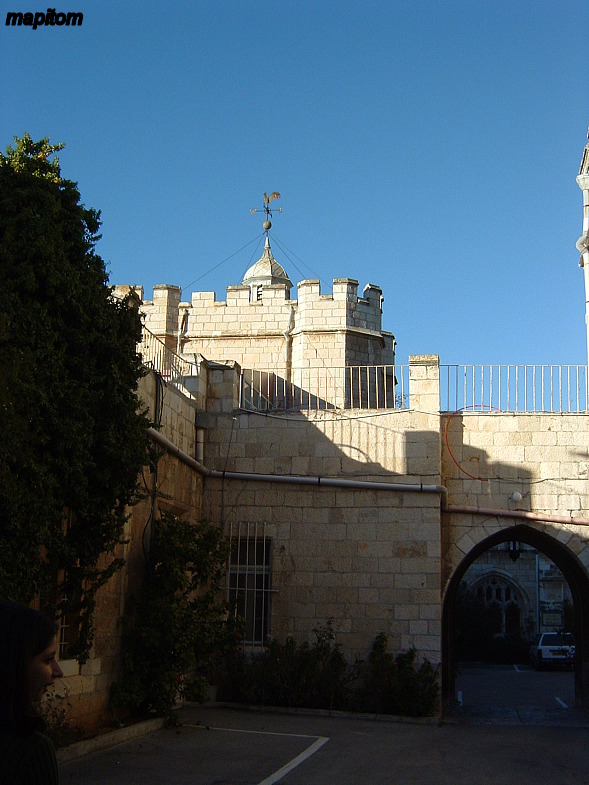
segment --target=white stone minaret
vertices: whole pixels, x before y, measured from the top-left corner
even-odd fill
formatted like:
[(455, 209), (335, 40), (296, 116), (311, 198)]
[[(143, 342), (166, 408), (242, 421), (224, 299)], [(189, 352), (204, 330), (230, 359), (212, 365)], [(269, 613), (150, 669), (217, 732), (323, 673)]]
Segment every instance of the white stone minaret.
[(583, 195), (583, 225), (582, 234), (576, 244), (577, 248), (581, 254), (579, 262), (579, 266), (583, 268), (584, 274), (585, 298), (586, 302), (585, 315), (587, 338), (588, 370), (589, 370), (589, 128), (588, 131), (588, 142), (585, 146), (583, 153), (579, 174), (576, 179), (578, 184), (582, 191)]

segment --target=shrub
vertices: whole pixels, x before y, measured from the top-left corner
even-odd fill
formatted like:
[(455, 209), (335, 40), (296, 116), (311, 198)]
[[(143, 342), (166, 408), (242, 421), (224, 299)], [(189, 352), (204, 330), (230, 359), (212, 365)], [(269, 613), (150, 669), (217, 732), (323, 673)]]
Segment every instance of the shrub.
[(242, 653), (237, 659), (231, 672), (237, 699), (252, 704), (294, 707), (338, 709), (347, 707), (349, 684), (353, 675), (338, 645), (334, 643), (334, 635), (330, 621), (326, 626), (315, 629), (315, 641), (310, 645), (306, 642), (300, 645), (290, 636), (283, 644), (269, 638), (263, 652), (248, 657)]
[(380, 633), (375, 640), (367, 663), (363, 667), (363, 679), (356, 696), (358, 709), (365, 711), (408, 716), (425, 716), (433, 714), (438, 706), (439, 694), (438, 672), (425, 657), (417, 666), (417, 650), (412, 648), (395, 656), (387, 651), (388, 640), (386, 634)]
[(315, 642), (298, 645), (291, 636), (283, 643), (273, 640), (268, 641), (263, 652), (246, 657), (242, 652), (234, 661), (231, 671), (236, 699), (249, 704), (336, 710), (352, 710), (411, 716), (426, 716), (435, 713), (439, 699), (439, 684), (437, 671), (426, 658), (417, 665), (417, 653), (414, 648), (394, 656), (387, 651), (388, 638), (383, 633), (377, 636), (367, 662), (357, 659), (352, 663), (347, 662), (334, 638), (332, 624), (329, 620), (326, 626), (315, 629)]
[(135, 713), (155, 712), (170, 715), (178, 698), (189, 692), (191, 699), (205, 699), (208, 674), (236, 644), (235, 624), (225, 604), (220, 599), (226, 564), (227, 544), (218, 528), (205, 523), (192, 524), (165, 513), (156, 523), (150, 563), (137, 606), (126, 619), (123, 642), (123, 670), (119, 682), (113, 687), (112, 700), (114, 707), (127, 707)]
[(52, 689), (45, 697), (44, 708), (45, 733), (50, 737), (55, 747), (58, 748), (66, 746), (81, 740), (83, 736), (81, 728), (67, 721), (66, 717), (68, 712), (71, 708), (68, 691), (63, 694)]

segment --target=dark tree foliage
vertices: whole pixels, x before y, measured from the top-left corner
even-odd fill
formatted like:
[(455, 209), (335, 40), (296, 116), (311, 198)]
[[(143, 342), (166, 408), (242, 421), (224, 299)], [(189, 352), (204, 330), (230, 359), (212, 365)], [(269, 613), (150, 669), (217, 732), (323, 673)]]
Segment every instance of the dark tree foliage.
[(75, 655), (84, 661), (92, 641), (92, 614), (97, 590), (121, 564), (112, 554), (123, 533), (126, 506), (136, 498), (138, 473), (145, 460), (147, 418), (139, 409), (136, 388), (142, 369), (135, 347), (142, 327), (136, 304), (131, 300), (113, 301), (103, 260), (95, 252), (101, 214), (82, 205), (76, 183), (62, 178), (56, 154), (64, 145), (50, 145), (47, 138), (34, 142), (26, 133), (0, 160), (0, 596), (27, 603), (38, 597), (42, 606), (69, 614), (81, 632)]
[(151, 555), (151, 564), (135, 606), (124, 621), (123, 672), (120, 680), (113, 688), (113, 705), (117, 708), (126, 707), (139, 714), (155, 711), (160, 714), (170, 714), (178, 697), (186, 694), (194, 699), (203, 700), (206, 694), (207, 679), (229, 654), (233, 655), (240, 637), (239, 627), (220, 595), (224, 586), (228, 551), (228, 544), (219, 528), (204, 522), (193, 524), (165, 513), (153, 522), (154, 532)]

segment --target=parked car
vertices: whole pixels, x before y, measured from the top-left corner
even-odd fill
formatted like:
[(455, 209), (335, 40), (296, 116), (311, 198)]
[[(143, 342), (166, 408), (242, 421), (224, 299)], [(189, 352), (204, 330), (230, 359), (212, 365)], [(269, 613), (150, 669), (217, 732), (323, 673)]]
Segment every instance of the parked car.
[(560, 665), (568, 668), (572, 668), (574, 664), (575, 650), (574, 636), (570, 633), (550, 632), (545, 632), (538, 635), (532, 644), (529, 649), (530, 660), (535, 668), (540, 669), (545, 666), (555, 666)]

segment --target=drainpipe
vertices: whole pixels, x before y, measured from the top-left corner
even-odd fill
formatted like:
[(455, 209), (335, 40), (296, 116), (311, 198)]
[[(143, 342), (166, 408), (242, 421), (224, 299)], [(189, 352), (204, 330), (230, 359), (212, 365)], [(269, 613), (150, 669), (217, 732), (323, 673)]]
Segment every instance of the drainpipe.
[(148, 427), (147, 432), (149, 438), (163, 447), (171, 454), (203, 476), (215, 478), (302, 485), (320, 487), (334, 487), (354, 489), (422, 493), (436, 493), (441, 495), (441, 508), (443, 512), (455, 514), (467, 514), (503, 518), (512, 518), (531, 521), (585, 526), (589, 526), (589, 518), (578, 518), (516, 510), (451, 505), (447, 503), (447, 489), (444, 485), (436, 484), (364, 481), (316, 476), (275, 475), (213, 470), (209, 469), (182, 450), (158, 431)]
[(204, 465), (193, 458), (187, 453), (183, 451), (169, 439), (152, 427), (148, 427), (147, 432), (148, 438), (166, 449), (170, 454), (175, 456), (183, 463), (202, 475), (208, 476), (211, 472)]
[(293, 305), (291, 305), (289, 320), (287, 327), (283, 334), (285, 341), (285, 357), (286, 379), (287, 384), (290, 386), (292, 373), (292, 332), (294, 328), (295, 320), (295, 309)]
[(147, 433), (149, 438), (163, 447), (171, 454), (203, 476), (224, 479), (231, 479), (324, 487), (335, 487), (368, 490), (388, 490), (402, 492), (438, 493), (444, 496), (447, 492), (445, 487), (441, 485), (418, 483), (396, 483), (352, 480), (337, 478), (330, 478), (318, 476), (276, 475), (214, 470), (209, 469), (182, 450), (170, 440), (154, 428), (148, 428)]
[(532, 521), (589, 526), (589, 518), (574, 518), (571, 516), (563, 516), (517, 510), (496, 509), (490, 508), (462, 506), (446, 505), (443, 509), (448, 512), (458, 514), (468, 514), (481, 515), (491, 517), (513, 518)]

